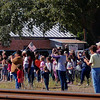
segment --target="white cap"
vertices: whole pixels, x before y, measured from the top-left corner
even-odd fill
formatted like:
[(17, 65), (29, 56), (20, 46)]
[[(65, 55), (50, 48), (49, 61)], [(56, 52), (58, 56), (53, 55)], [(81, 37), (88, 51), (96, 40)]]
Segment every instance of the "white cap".
[(22, 50), (22, 54), (26, 53), (25, 49), (23, 52)]
[(100, 46), (100, 42), (99, 42), (95, 44), (98, 46)]

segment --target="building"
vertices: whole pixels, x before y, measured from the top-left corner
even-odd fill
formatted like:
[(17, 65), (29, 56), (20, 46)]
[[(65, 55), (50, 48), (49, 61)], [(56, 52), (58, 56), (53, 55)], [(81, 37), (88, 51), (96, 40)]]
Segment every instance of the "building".
[(60, 46), (62, 47), (66, 44), (68, 44), (70, 46), (72, 44), (76, 44), (78, 45), (78, 49), (84, 49), (84, 44), (85, 46), (86, 42), (77, 40), (75, 35), (69, 32), (65, 32), (65, 33), (59, 31), (59, 27), (60, 26), (56, 25), (54, 27), (45, 33), (45, 35), (43, 35), (43, 32), (41, 32), (39, 27), (33, 26), (33, 33), (28, 31), (28, 28), (25, 26), (22, 30), (22, 37), (20, 40), (19, 35), (15, 35), (15, 34), (11, 32), (10, 34), (11, 36), (11, 41), (12, 41), (9, 47), (4, 46), (0, 45), (0, 50), (22, 50), (26, 48), (30, 42), (34, 42), (33, 43), (37, 49), (45, 50), (49, 50), (53, 48), (54, 47)]

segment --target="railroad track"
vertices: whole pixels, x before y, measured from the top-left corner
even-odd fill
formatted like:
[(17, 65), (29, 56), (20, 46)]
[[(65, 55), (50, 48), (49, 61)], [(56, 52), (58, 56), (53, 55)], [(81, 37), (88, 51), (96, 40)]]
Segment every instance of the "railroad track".
[(15, 90), (7, 89), (9, 90), (5, 89), (7, 90), (1, 89), (0, 90), (0, 99), (5, 100), (100, 100), (100, 94), (88, 94), (84, 93), (86, 94), (78, 93), (70, 93), (64, 92), (58, 91), (60, 92), (46, 91), (35, 91), (31, 90), (33, 91), (29, 90)]

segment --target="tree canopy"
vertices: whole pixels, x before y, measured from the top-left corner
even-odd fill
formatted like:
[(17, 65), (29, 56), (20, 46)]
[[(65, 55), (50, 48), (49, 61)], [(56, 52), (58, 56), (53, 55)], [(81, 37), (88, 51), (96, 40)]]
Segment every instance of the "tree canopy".
[(45, 34), (46, 31), (51, 29), (54, 25), (59, 24), (60, 28), (58, 29), (61, 31), (66, 31), (64, 30), (70, 31), (74, 34), (79, 36), (83, 36), (81, 35), (84, 28), (87, 32), (87, 36), (91, 38), (92, 36), (92, 41), (96, 42), (97, 38), (99, 35), (99, 31), (100, 23), (99, 25), (100, 19), (100, 0), (0, 0), (0, 39), (1, 41), (8, 40), (10, 39), (8, 38), (3, 38), (6, 37), (8, 34), (8, 37), (10, 37), (9, 34), (11, 31), (15, 33), (15, 34), (19, 34), (21, 37), (21, 31), (24, 26), (24, 24), (28, 22), (29, 31), (30, 30), (32, 30), (32, 26), (35, 25), (40, 27), (41, 31)]

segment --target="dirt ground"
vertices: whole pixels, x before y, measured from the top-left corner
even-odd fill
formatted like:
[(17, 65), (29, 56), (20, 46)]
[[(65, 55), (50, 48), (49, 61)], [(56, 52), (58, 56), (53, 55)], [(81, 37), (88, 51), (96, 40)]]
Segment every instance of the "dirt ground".
[(93, 86), (89, 85), (91, 86), (87, 86), (84, 84), (80, 86), (76, 85), (68, 85), (69, 87), (68, 92), (75, 92), (88, 93), (94, 93), (94, 91)]

